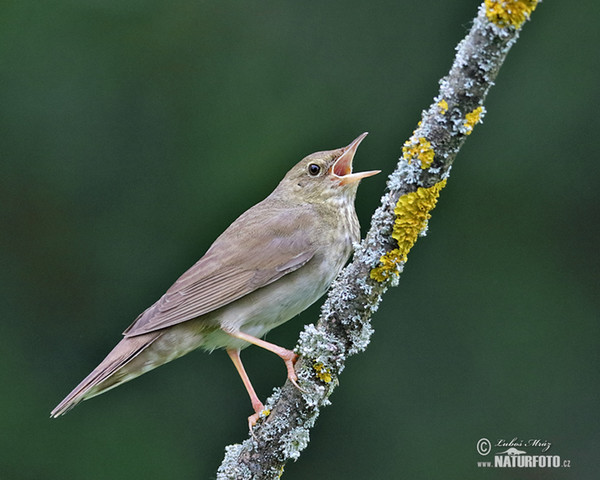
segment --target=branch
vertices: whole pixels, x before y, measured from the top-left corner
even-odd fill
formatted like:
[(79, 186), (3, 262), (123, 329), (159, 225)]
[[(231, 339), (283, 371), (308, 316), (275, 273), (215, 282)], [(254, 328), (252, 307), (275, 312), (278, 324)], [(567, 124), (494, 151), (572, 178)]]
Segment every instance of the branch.
[(372, 218), (371, 227), (365, 239), (355, 247), (353, 261), (343, 270), (334, 283), (322, 308), (319, 323), (306, 325), (294, 350), (301, 355), (296, 366), (301, 391), (288, 381), (283, 387), (275, 389), (250, 437), (242, 443), (226, 447), (225, 458), (218, 471), (217, 479), (268, 479), (279, 478), (287, 461), (298, 457), (309, 441), (309, 432), (318, 417), (320, 408), (329, 404), (329, 397), (338, 383), (338, 377), (344, 368), (347, 357), (365, 350), (373, 330), (369, 322), (387, 288), (396, 285), (408, 254), (418, 237), (425, 234), (430, 213), (435, 206), (440, 191), (446, 184), (454, 158), (485, 112), (483, 102), (510, 48), (515, 42), (523, 25), (537, 5), (537, 0), (485, 0), (479, 9), (470, 31), (457, 47), (456, 57), (448, 75), (440, 81), (440, 90), (432, 105), (423, 114), (417, 128), (405, 143), (396, 170), (388, 177), (387, 190)]

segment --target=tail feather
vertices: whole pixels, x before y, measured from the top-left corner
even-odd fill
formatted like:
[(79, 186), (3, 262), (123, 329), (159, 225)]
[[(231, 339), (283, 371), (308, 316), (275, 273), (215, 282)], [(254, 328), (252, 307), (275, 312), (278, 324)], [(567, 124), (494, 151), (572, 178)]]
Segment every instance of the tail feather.
[(90, 374), (82, 381), (67, 396), (49, 415), (53, 418), (62, 415), (83, 401), (105, 392), (142, 374), (158, 365), (144, 362), (143, 365), (125, 369), (124, 367), (129, 364), (161, 336), (162, 332), (154, 332), (133, 337), (124, 338)]

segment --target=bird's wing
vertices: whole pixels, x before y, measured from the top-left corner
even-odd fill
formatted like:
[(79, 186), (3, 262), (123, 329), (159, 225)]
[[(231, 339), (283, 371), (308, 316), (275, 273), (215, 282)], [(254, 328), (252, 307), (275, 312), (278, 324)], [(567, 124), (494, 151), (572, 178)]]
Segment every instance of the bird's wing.
[(315, 247), (305, 227), (315, 221), (311, 212), (269, 208), (267, 212), (262, 204), (258, 204), (240, 217), (218, 238), (204, 256), (177, 280), (159, 300), (140, 315), (124, 333), (126, 337), (136, 336), (168, 327), (203, 315), (230, 303), (274, 281), (306, 264), (315, 255)]

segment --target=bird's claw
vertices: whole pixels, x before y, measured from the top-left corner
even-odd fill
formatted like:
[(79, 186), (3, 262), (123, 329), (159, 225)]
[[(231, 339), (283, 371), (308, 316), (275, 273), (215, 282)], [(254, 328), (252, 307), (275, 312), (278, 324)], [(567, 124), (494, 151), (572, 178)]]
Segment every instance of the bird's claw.
[(248, 421), (249, 431), (254, 438), (253, 428), (257, 422), (260, 416), (260, 412), (258, 412), (248, 417)]
[(288, 372), (287, 378), (299, 391), (303, 393), (307, 393), (307, 391), (299, 386), (297, 381), (298, 377), (295, 371), (295, 365), (299, 357), (296, 353), (290, 351), (290, 356), (287, 358), (283, 358)]

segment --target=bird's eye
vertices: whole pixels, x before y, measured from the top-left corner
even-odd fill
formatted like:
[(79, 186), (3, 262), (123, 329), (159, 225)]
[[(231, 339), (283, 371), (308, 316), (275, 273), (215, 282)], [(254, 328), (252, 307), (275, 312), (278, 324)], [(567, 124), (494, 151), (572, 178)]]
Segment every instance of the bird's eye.
[(313, 163), (308, 166), (308, 171), (311, 176), (316, 176), (320, 173), (321, 169), (322, 168), (318, 165)]

